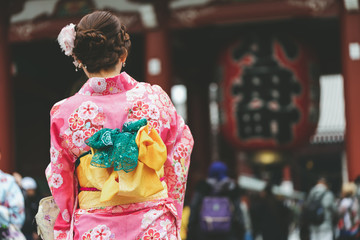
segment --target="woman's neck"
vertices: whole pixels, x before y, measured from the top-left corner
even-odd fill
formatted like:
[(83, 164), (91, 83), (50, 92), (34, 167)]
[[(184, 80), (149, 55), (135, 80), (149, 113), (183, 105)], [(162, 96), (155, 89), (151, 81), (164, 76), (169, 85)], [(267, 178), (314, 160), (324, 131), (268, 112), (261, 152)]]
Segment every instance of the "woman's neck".
[(115, 67), (115, 68), (108, 70), (101, 70), (98, 72), (94, 73), (90, 73), (84, 69), (84, 71), (88, 77), (89, 78), (97, 77), (104, 78), (108, 78), (113, 77), (119, 74), (120, 74), (121, 68), (122, 68), (121, 64), (117, 64)]

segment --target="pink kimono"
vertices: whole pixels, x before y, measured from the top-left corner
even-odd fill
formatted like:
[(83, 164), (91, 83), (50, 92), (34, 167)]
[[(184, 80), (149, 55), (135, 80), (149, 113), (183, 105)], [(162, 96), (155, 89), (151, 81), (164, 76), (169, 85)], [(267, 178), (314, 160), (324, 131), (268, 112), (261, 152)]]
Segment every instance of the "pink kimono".
[[(138, 82), (125, 73), (110, 78), (90, 78), (77, 94), (54, 105), (51, 111), (51, 162), (45, 171), (50, 189), (55, 200), (60, 209), (54, 228), (54, 239), (97, 239), (101, 240), (114, 239), (136, 240), (163, 239), (180, 239), (180, 225), (186, 184), (191, 152), (193, 147), (193, 138), (188, 127), (177, 113), (168, 96), (159, 86)], [(156, 129), (167, 149), (167, 159), (164, 165), (164, 176), (162, 180), (167, 184), (167, 198), (158, 199), (141, 202), (95, 208), (80, 209), (77, 205), (77, 200), (78, 189), (76, 176), (74, 175), (76, 159), (90, 148), (84, 142), (96, 132), (103, 128), (121, 128), (125, 122), (135, 121), (145, 117), (150, 127)]]

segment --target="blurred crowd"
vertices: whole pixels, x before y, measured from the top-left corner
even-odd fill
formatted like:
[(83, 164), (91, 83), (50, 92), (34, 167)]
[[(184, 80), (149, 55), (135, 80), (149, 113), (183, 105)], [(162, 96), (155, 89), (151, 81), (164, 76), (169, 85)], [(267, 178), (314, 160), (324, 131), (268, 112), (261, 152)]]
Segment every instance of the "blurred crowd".
[(37, 233), (37, 228), (35, 220), (35, 216), (38, 210), (39, 204), (41, 197), (39, 193), (36, 181), (30, 177), (22, 177), (19, 173), (15, 172), (11, 175), (5, 173), (0, 170), (0, 199), (1, 203), (0, 208), (0, 239), (17, 239), (36, 240), (40, 239)]
[[(259, 192), (241, 189), (234, 180), (230, 179), (227, 174), (227, 166), (221, 162), (215, 162), (210, 167), (207, 179), (198, 183), (190, 204), (184, 208), (182, 231), (182, 239), (193, 240), (209, 239), (234, 240), (353, 240), (360, 239), (359, 225), (360, 213), (359, 203), (360, 197), (360, 176), (353, 182), (348, 182), (343, 184), (341, 193), (335, 195), (330, 189), (326, 178), (320, 177), (304, 199), (288, 197), (274, 192), (274, 186), (269, 182), (263, 190)], [(230, 203), (222, 202), (222, 198), (228, 198)], [(224, 209), (229, 207), (231, 214), (228, 214)], [(209, 202), (209, 198), (214, 202), (212, 206)], [(226, 228), (226, 221), (230, 227)]]
[[(215, 162), (209, 168), (208, 177), (198, 183), (189, 205), (184, 207), (181, 236), (183, 240), (219, 239), (224, 240), (353, 240), (360, 239), (359, 225), (360, 221), (360, 176), (353, 182), (344, 183), (341, 194), (337, 196), (331, 191), (325, 178), (321, 177), (309, 192), (305, 199), (290, 198), (274, 193), (272, 184), (268, 183), (261, 192), (247, 191), (240, 188), (235, 181), (228, 176), (227, 166), (221, 162)], [(7, 174), (0, 170), (0, 239), (17, 239), (38, 240), (36, 223), (34, 219), (39, 207), (40, 196), (36, 181), (30, 177), (22, 177), (19, 173)]]

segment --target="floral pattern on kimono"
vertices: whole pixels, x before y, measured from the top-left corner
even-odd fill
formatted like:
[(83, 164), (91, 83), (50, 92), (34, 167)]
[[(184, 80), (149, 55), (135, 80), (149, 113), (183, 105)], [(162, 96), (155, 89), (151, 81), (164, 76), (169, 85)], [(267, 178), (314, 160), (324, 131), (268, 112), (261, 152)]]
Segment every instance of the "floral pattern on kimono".
[(0, 170), (0, 225), (3, 225), (7, 227), (11, 224), (15, 225), (20, 229), (23, 224), (25, 219), (24, 204), (24, 199), (20, 187), (16, 183), (14, 178), (10, 175), (5, 173)]
[[(193, 147), (193, 140), (190, 130), (181, 117), (177, 115), (176, 111), (167, 94), (158, 86), (137, 82), (124, 72), (112, 78), (90, 78), (77, 94), (54, 105), (51, 111), (51, 134), (50, 163), (46, 170), (46, 174), (49, 186), (56, 202), (60, 209), (60, 213), (55, 223), (55, 239), (65, 239), (69, 233), (71, 221), (82, 218), (83, 209), (76, 209), (75, 219), (72, 219), (74, 208), (76, 192), (76, 180), (74, 176), (75, 162), (78, 156), (90, 149), (84, 142), (96, 132), (103, 128), (121, 128), (125, 122), (138, 120), (142, 118), (146, 118), (150, 127), (156, 129), (167, 148), (167, 159), (164, 165), (164, 180), (167, 185), (169, 198), (172, 202), (166, 204), (166, 208), (152, 226), (150, 225), (144, 230), (139, 225), (138, 234), (142, 234), (141, 238), (146, 240), (148, 236), (157, 237), (157, 231), (163, 231), (160, 223), (165, 224), (166, 218), (171, 222), (175, 222), (175, 228), (168, 231), (173, 231), (176, 237), (179, 229), (191, 152)], [(151, 203), (135, 203), (124, 206), (124, 215), (137, 209), (139, 218), (146, 218), (146, 214), (153, 209)], [(79, 239), (87, 232), (91, 234), (98, 225), (108, 227), (117, 240), (121, 235), (108, 224), (99, 223), (90, 229), (84, 229), (85, 226), (75, 225), (75, 232), (82, 233)], [(123, 206), (106, 207), (107, 212), (119, 209)], [(97, 212), (93, 212), (94, 217)]]

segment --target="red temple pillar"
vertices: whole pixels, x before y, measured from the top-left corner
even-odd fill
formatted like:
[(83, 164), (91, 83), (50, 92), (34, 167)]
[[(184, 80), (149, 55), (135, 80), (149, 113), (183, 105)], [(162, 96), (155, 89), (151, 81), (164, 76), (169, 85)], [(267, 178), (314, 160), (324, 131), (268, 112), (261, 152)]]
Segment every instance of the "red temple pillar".
[(360, 12), (349, 12), (344, 10), (341, 17), (341, 30), (342, 72), (344, 79), (345, 104), (346, 120), (346, 138), (345, 136), (349, 180), (351, 181), (355, 179), (360, 173), (360, 105), (359, 107), (360, 99), (360, 21)]
[(145, 45), (146, 73), (146, 81), (152, 84), (156, 84), (160, 86), (170, 95), (171, 83), (171, 66), (170, 51), (168, 31), (164, 28), (159, 29), (153, 30), (148, 31), (145, 36)]
[(8, 49), (9, 49), (8, 39), (9, 25), (9, 18), (10, 16), (7, 11), (8, 9), (8, 1), (1, 1), (0, 6), (0, 74), (0, 151), (1, 155), (0, 162), (0, 169), (5, 172), (13, 172), (15, 164), (14, 162), (13, 145), (12, 111), (12, 108), (10, 80), (10, 62)]

